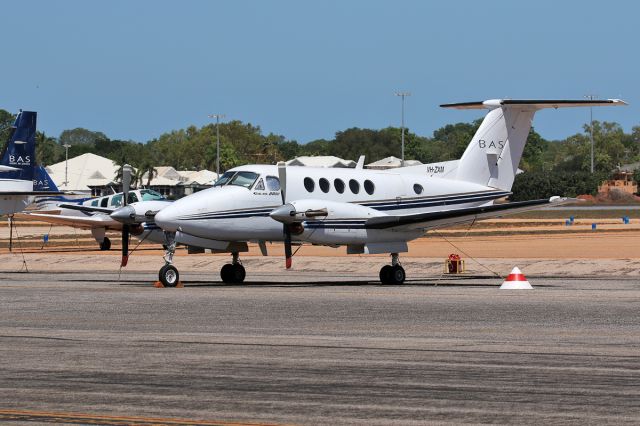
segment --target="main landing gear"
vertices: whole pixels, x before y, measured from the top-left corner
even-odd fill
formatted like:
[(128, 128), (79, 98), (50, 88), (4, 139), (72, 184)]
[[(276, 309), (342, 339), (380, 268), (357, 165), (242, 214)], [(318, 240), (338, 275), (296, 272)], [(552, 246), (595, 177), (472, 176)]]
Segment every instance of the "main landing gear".
[(235, 251), (232, 255), (232, 264), (226, 264), (221, 268), (220, 273), (221, 278), (223, 282), (228, 284), (237, 283), (242, 283), (246, 277), (246, 273), (245, 269), (239, 260), (239, 253)]
[(399, 285), (404, 283), (406, 276), (404, 269), (401, 265), (399, 259), (398, 253), (391, 253), (392, 261), (392, 265), (386, 265), (381, 268), (379, 276), (382, 284), (393, 285)]
[(100, 250), (103, 251), (109, 250), (111, 247), (111, 242), (109, 238), (108, 237), (104, 237), (103, 241), (99, 243)]

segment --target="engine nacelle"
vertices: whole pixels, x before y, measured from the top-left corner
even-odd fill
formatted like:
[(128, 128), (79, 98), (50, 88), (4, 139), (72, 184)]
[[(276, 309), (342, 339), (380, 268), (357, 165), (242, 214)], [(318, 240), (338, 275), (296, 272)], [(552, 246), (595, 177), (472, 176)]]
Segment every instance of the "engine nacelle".
[(364, 221), (372, 217), (383, 216), (384, 214), (374, 209), (356, 204), (325, 200), (305, 199), (290, 202), (280, 207), (273, 210), (270, 215), (275, 220), (288, 224), (309, 221), (326, 221), (342, 219), (355, 219)]

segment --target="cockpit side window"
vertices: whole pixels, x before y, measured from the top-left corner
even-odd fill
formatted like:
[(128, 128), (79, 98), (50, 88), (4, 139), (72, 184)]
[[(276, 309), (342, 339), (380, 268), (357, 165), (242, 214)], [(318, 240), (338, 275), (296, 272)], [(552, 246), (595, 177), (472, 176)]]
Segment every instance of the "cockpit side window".
[(92, 206), (96, 206), (97, 207), (99, 203), (100, 200), (96, 199), (97, 200), (93, 200), (91, 203)]
[(133, 192), (129, 192), (127, 198), (127, 204), (138, 202), (138, 198), (136, 194)]
[(140, 190), (142, 201), (163, 200), (165, 199), (161, 194), (153, 190), (145, 189), (141, 190)]
[(280, 182), (278, 178), (273, 176), (268, 176), (266, 177), (267, 189), (270, 191), (278, 191), (281, 189)]
[(105, 197), (101, 199), (100, 206), (103, 207), (108, 207), (108, 205), (109, 197)]
[(221, 186), (223, 186), (228, 183), (231, 178), (237, 173), (235, 172), (229, 171), (227, 172), (226, 172), (218, 179), (214, 185), (214, 187)]
[(264, 191), (265, 189), (265, 187), (263, 179), (259, 179), (254, 188), (254, 190)]
[(122, 206), (123, 195), (121, 194), (120, 194), (113, 195), (110, 204), (113, 207), (118, 207)]
[(254, 183), (259, 176), (257, 173), (246, 171), (237, 172), (229, 182), (229, 185), (241, 186), (246, 188), (250, 188)]

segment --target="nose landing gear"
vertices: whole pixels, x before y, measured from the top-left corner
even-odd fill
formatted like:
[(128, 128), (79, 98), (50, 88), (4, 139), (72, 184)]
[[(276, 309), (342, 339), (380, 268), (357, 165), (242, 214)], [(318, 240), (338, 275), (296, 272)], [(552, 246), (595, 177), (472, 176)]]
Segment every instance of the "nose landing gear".
[(379, 276), (382, 284), (391, 285), (399, 285), (404, 283), (406, 276), (404, 269), (400, 264), (399, 255), (398, 253), (391, 253), (392, 259), (392, 264), (383, 266), (380, 271)]
[(164, 232), (165, 244), (162, 245), (165, 247), (165, 257), (164, 255), (165, 265), (159, 270), (159, 281), (166, 287), (176, 287), (179, 281), (179, 273), (176, 267), (172, 265), (172, 260), (175, 253), (176, 246), (175, 239), (175, 234), (170, 232)]
[(239, 252), (232, 252), (232, 264), (226, 264), (221, 268), (220, 273), (221, 278), (223, 282), (228, 284), (237, 283), (242, 283), (246, 277), (246, 273), (245, 269), (241, 263), (239, 259)]

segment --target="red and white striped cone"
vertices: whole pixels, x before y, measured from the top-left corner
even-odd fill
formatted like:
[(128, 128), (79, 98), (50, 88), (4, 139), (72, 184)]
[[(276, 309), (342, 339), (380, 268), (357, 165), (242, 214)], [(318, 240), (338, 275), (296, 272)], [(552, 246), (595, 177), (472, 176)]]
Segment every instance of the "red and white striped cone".
[(518, 267), (514, 267), (510, 274), (505, 280), (500, 287), (500, 289), (531, 289), (533, 288), (522, 273)]

